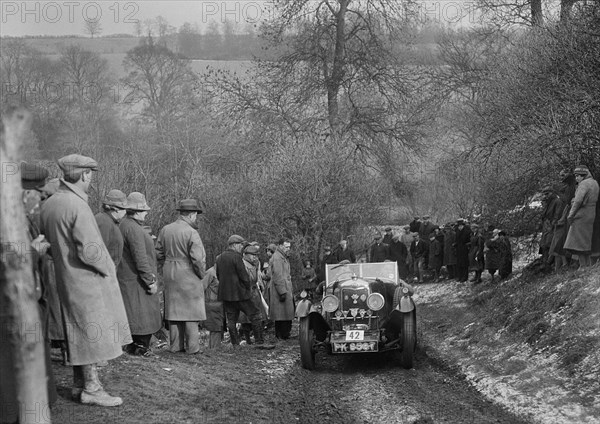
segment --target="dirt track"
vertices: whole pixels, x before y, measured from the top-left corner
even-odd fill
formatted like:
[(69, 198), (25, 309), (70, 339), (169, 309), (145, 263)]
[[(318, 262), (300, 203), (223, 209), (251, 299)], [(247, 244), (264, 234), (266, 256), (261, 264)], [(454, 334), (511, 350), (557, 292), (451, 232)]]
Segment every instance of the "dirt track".
[(279, 343), (274, 351), (260, 351), (244, 345), (234, 352), (230, 350), (191, 357), (159, 351), (158, 357), (150, 360), (123, 355), (102, 370), (102, 377), (108, 390), (123, 397), (126, 404), (113, 410), (78, 405), (68, 399), (71, 369), (55, 364), (61, 398), (53, 414), (53, 422), (101, 423), (278, 423), (520, 423), (524, 422), (486, 400), (466, 383), (453, 369), (418, 352), (414, 370), (401, 369), (393, 355), (364, 354), (337, 356), (317, 353), (317, 369), (311, 372), (300, 367), (298, 344), (297, 339)]

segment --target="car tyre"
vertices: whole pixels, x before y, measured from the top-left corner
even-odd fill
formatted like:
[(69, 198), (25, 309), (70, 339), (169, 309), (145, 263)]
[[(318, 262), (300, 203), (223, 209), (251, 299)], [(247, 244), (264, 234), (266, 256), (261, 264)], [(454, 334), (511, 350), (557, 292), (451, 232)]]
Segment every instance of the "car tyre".
[(416, 324), (415, 315), (412, 311), (407, 313), (403, 313), (402, 338), (402, 343), (401, 364), (403, 368), (408, 369), (413, 367), (415, 347), (416, 347)]
[(301, 362), (304, 369), (313, 370), (315, 367), (315, 360), (314, 339), (314, 330), (310, 326), (310, 321), (308, 317), (300, 318), (299, 329), (299, 342), (300, 346)]

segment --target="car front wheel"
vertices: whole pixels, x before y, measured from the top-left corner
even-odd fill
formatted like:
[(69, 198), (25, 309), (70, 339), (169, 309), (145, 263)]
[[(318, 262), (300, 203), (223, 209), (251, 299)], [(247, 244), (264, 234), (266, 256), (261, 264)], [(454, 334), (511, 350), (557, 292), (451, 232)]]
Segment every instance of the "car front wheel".
[(413, 367), (413, 360), (416, 343), (416, 325), (414, 313), (412, 311), (407, 313), (403, 313), (402, 338), (402, 344), (401, 363), (402, 367), (408, 369)]
[(315, 369), (314, 330), (310, 326), (310, 321), (308, 317), (300, 318), (299, 329), (299, 341), (300, 347), (301, 361), (303, 368), (310, 370)]

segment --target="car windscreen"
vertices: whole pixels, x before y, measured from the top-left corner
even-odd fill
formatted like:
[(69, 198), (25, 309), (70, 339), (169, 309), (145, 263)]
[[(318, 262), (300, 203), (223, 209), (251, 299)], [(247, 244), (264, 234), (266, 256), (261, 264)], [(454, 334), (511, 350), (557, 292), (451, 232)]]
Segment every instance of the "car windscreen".
[(335, 264), (326, 266), (326, 275), (327, 287), (336, 281), (340, 280), (348, 279), (355, 275), (359, 278), (376, 278), (390, 280), (397, 284), (398, 282), (398, 270), (396, 262), (382, 262), (378, 263), (363, 263)]

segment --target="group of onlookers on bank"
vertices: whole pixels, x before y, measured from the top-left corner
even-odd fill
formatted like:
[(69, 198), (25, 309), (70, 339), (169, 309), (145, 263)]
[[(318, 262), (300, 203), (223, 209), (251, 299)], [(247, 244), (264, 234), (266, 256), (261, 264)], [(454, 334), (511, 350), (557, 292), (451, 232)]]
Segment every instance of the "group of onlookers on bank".
[[(413, 278), (414, 282), (423, 282), (426, 274), (430, 273), (434, 281), (443, 278), (467, 281), (472, 271), (474, 283), (482, 283), (482, 271), (487, 269), (494, 283), (496, 271), (501, 279), (508, 277), (512, 272), (513, 250), (506, 232), (491, 225), (484, 226), (462, 219), (442, 225), (434, 224), (428, 215), (421, 217), (415, 216), (413, 221), (402, 227), (400, 231), (387, 227), (383, 236), (378, 231), (364, 259), (359, 256), (358, 261), (376, 262), (397, 261), (399, 278)], [(557, 270), (577, 259), (579, 266), (587, 267), (600, 256), (600, 215), (598, 198), (599, 192), (598, 184), (586, 166), (577, 166), (573, 171), (563, 170), (559, 174), (558, 189), (549, 184), (542, 189), (542, 233), (540, 243), (540, 252), (543, 266), (554, 263)], [(325, 265), (344, 262), (357, 262), (357, 256), (346, 240), (342, 240), (333, 250), (329, 246), (325, 247), (317, 276), (319, 281), (325, 280)], [(311, 265), (308, 261), (303, 272), (303, 279), (311, 280)]]
[[(227, 249), (217, 257), (214, 265), (207, 270), (205, 251), (196, 223), (197, 215), (202, 212), (196, 199), (185, 199), (178, 202), (176, 220), (162, 228), (156, 237), (144, 223), (151, 209), (143, 193), (133, 192), (127, 196), (115, 188), (102, 199), (102, 210), (94, 215), (88, 204), (88, 190), (98, 163), (91, 158), (74, 154), (57, 160), (64, 178), (47, 181), (49, 171), (40, 166), (24, 163), (20, 167), (23, 196), (33, 256), (33, 268), (43, 327), (50, 404), (57, 400), (50, 364), (50, 341), (63, 343), (65, 359), (73, 368), (72, 397), (81, 403), (108, 406), (121, 405), (122, 399), (108, 394), (103, 388), (98, 377), (98, 367), (125, 352), (146, 357), (154, 356), (150, 348), (151, 337), (163, 327), (158, 291), (158, 272), (162, 271), (164, 286), (164, 321), (168, 327), (170, 352), (201, 353), (198, 328), (201, 320), (210, 332), (209, 348), (220, 346), (224, 328), (228, 329), (232, 346), (241, 343), (236, 324), (240, 323), (247, 341), (262, 349), (275, 348), (265, 342), (263, 333), (267, 318), (274, 323), (276, 337), (282, 340), (289, 339), (294, 314), (289, 259), (290, 244), (286, 239), (269, 246), (270, 257), (268, 269), (264, 273), (258, 259), (259, 248), (256, 243), (248, 243), (239, 235), (229, 236)], [(14, 381), (2, 378), (0, 394), (2, 405), (16, 404)], [(0, 422), (14, 422), (18, 416), (3, 407)]]
[[(435, 282), (444, 278), (467, 282), (470, 272), (474, 272), (474, 282), (481, 282), (481, 276), (484, 269), (488, 269), (493, 281), (496, 271), (503, 279), (512, 273), (512, 248), (506, 232), (498, 229), (490, 228), (485, 231), (476, 223), (469, 224), (465, 219), (459, 219), (454, 223), (447, 223), (443, 226), (435, 225), (427, 215), (421, 218), (417, 216), (410, 224), (403, 226), (401, 231), (396, 231), (391, 227), (385, 228), (385, 234), (377, 233), (368, 251), (364, 261), (373, 262), (396, 261), (399, 277), (404, 280), (412, 278), (415, 283), (423, 283), (429, 274)], [(318, 280), (325, 280), (325, 265), (343, 262), (356, 262), (356, 255), (344, 239), (333, 251), (329, 246), (325, 247), (318, 276)], [(360, 257), (357, 261), (363, 261)]]

